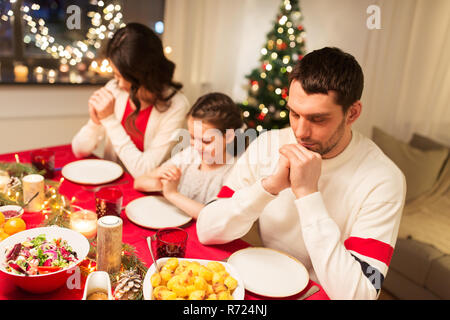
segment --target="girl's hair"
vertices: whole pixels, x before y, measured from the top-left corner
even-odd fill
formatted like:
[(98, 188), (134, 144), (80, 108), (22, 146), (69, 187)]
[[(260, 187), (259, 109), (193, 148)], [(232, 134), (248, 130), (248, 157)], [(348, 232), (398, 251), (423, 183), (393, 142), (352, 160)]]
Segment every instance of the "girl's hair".
[(106, 51), (106, 57), (110, 59), (124, 78), (131, 83), (131, 88), (130, 97), (137, 109), (126, 119), (126, 126), (130, 128), (130, 123), (134, 123), (132, 129), (136, 129), (134, 122), (140, 111), (141, 106), (137, 96), (138, 88), (143, 87), (155, 96), (153, 104), (158, 111), (163, 112), (167, 110), (170, 106), (170, 99), (182, 88), (182, 84), (173, 81), (173, 77), (175, 68), (175, 64), (165, 57), (161, 40), (152, 30), (143, 24), (135, 23), (130, 23), (118, 30), (107, 44)]
[[(237, 138), (238, 134), (237, 130), (241, 129), (244, 124), (240, 108), (236, 105), (230, 97), (222, 93), (215, 92), (213, 93), (205, 94), (198, 99), (188, 112), (187, 116), (192, 116), (193, 118), (202, 120), (212, 125), (224, 134), (225, 134), (227, 129), (233, 129), (235, 132), (234, 145), (234, 150), (231, 150), (227, 145), (227, 151), (233, 155), (237, 155), (238, 151)], [(244, 147), (245, 150), (246, 145)]]

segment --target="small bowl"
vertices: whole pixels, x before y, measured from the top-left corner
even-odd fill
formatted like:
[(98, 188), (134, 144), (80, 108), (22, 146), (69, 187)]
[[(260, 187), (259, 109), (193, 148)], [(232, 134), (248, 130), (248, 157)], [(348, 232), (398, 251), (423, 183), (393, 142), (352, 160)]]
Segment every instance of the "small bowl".
[(96, 271), (91, 273), (90, 273), (86, 281), (84, 292), (82, 300), (87, 300), (87, 297), (91, 294), (98, 291), (103, 292), (108, 294), (108, 300), (114, 300), (112, 295), (110, 278), (108, 273), (103, 271)]
[[(5, 216), (5, 221), (6, 221), (12, 218), (19, 218), (23, 215), (24, 211), (25, 210), (21, 207), (16, 205), (7, 205), (5, 206), (1, 206), (0, 208), (0, 212), (2, 212)], [(15, 214), (12, 213), (15, 212)]]

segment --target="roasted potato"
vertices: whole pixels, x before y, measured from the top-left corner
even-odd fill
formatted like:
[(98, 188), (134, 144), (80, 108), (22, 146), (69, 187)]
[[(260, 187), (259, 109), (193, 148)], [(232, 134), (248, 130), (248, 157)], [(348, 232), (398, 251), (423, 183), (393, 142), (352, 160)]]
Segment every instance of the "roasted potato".
[(233, 300), (233, 298), (229, 291), (227, 289), (226, 291), (222, 291), (217, 294), (217, 299), (220, 300)]
[(205, 298), (206, 294), (204, 290), (195, 290), (189, 294), (189, 300), (203, 300)]
[(214, 261), (208, 262), (206, 266), (202, 265), (196, 261), (179, 260), (176, 258), (169, 258), (161, 268), (160, 273), (153, 274), (150, 279), (153, 288), (153, 298), (159, 300), (183, 300), (187, 299), (192, 300), (233, 300), (232, 292), (238, 287), (237, 280), (230, 276), (221, 262)]
[(238, 284), (237, 280), (232, 277), (229, 275), (225, 278), (224, 283), (231, 292), (236, 288)]
[(214, 272), (226, 271), (224, 265), (216, 261), (211, 261), (207, 263), (207, 268), (213, 271)]
[(159, 286), (160, 286), (160, 285), (162, 281), (161, 277), (159, 273), (154, 273), (151, 277), (151, 279), (150, 279), (152, 287), (155, 288)]

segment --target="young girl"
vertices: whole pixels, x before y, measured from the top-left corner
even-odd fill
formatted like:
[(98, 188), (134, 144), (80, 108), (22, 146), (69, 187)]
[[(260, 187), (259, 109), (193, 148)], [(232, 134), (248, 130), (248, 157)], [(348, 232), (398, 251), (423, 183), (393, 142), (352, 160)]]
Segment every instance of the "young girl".
[(240, 110), (230, 97), (220, 93), (210, 93), (199, 98), (188, 113), (188, 127), (190, 135), (190, 146), (182, 151), (176, 154), (162, 165), (146, 175), (137, 178), (134, 183), (134, 187), (138, 190), (147, 192), (156, 191), (161, 191), (166, 199), (177, 207), (196, 219), (203, 206), (216, 196), (222, 186), (224, 178), (232, 166), (234, 158), (229, 154), (233, 142), (236, 140), (235, 131), (243, 126), (243, 122)]
[(170, 156), (170, 152), (175, 142), (170, 140), (176, 130), (185, 126), (186, 116), (189, 106), (186, 98), (179, 91), (183, 86), (172, 80), (175, 68), (174, 64), (165, 57), (161, 41), (153, 31), (144, 25), (135, 23), (130, 23), (118, 30), (108, 44), (106, 54), (112, 66), (115, 79), (109, 82), (91, 96), (88, 103), (90, 118), (87, 124), (77, 133), (72, 142), (72, 150), (77, 157), (85, 157), (90, 155), (97, 147), (100, 141), (106, 138), (105, 145), (104, 158), (122, 163), (133, 177), (139, 176), (157, 167)]

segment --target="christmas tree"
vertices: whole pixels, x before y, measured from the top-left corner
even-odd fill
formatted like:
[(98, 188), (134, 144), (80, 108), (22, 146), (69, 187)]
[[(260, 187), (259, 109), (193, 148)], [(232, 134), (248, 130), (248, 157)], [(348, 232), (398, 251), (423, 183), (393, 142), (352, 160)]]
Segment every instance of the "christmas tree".
[(305, 32), (301, 22), (302, 17), (298, 0), (282, 0), (280, 8), (273, 28), (267, 35), (267, 41), (265, 45), (261, 50), (261, 66), (252, 70), (250, 74), (245, 77), (249, 80), (248, 98), (239, 105), (242, 109), (245, 122), (249, 128), (254, 128), (259, 132), (265, 129), (275, 129), (285, 127), (289, 125), (289, 118), (286, 106), (288, 98), (288, 77), (297, 61), (302, 58), (305, 52), (305, 47), (304, 42), (305, 36)]

